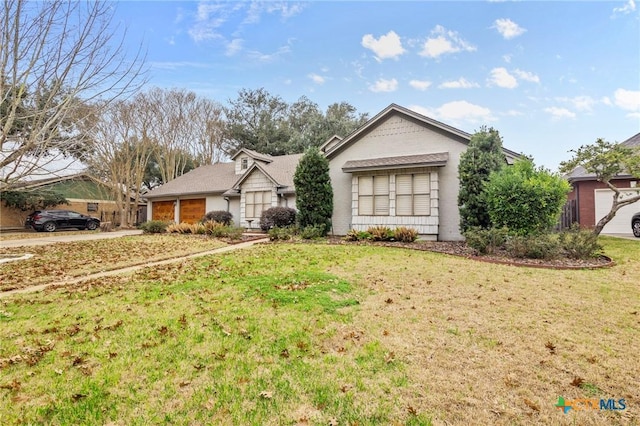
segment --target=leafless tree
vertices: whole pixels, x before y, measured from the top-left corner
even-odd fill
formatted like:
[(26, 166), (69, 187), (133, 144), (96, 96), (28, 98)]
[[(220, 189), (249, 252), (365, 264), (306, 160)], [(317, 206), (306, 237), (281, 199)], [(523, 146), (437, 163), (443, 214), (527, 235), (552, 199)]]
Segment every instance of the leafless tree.
[(121, 29), (112, 26), (113, 6), (112, 2), (57, 0), (37, 2), (25, 0), (3, 0), (0, 10), (0, 189), (11, 189), (14, 183), (26, 177), (39, 174), (43, 168), (49, 173), (59, 173), (68, 166), (68, 162), (59, 163), (60, 156), (68, 157), (85, 147), (86, 140), (77, 125), (87, 110), (86, 106), (100, 100), (100, 105), (105, 106), (117, 98), (137, 90), (144, 81), (144, 59), (140, 48), (134, 58), (127, 58), (123, 44), (126, 33)]
[(223, 145), (224, 141), (224, 126), (225, 124), (222, 106), (211, 100), (203, 98), (197, 100), (192, 121), (195, 126), (194, 131), (194, 137), (191, 150), (194, 155), (197, 165), (204, 165), (213, 164), (222, 161), (224, 157)]
[(148, 124), (148, 116), (135, 99), (128, 101), (119, 101), (105, 108), (98, 108), (100, 115), (96, 117), (95, 123), (91, 123), (87, 128), (93, 142), (91, 150), (84, 160), (93, 173), (111, 186), (116, 205), (121, 217), (120, 227), (130, 227), (134, 224), (135, 212), (140, 200), (140, 192), (146, 168), (153, 151), (151, 142), (146, 136), (146, 131)]

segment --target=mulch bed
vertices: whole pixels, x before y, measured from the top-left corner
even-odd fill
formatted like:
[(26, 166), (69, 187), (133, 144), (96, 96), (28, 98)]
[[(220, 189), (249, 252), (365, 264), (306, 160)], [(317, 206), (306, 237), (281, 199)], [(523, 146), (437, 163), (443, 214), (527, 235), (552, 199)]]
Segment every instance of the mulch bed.
[(491, 255), (480, 255), (473, 249), (467, 246), (465, 242), (451, 242), (417, 241), (412, 243), (392, 242), (352, 242), (346, 241), (339, 237), (328, 237), (326, 242), (330, 244), (351, 245), (375, 245), (389, 247), (397, 247), (415, 250), (430, 251), (463, 257), (479, 261), (498, 264), (539, 268), (554, 269), (595, 269), (614, 266), (615, 262), (608, 257), (603, 255), (596, 258), (588, 259), (582, 259), (560, 258), (547, 260), (537, 259), (516, 258), (509, 256), (506, 252), (502, 252)]

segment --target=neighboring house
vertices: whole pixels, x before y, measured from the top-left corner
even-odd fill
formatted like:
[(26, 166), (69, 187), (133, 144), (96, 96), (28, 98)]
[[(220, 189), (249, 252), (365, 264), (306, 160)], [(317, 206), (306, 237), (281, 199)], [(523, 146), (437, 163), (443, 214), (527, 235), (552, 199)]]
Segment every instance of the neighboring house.
[(270, 156), (247, 149), (241, 149), (231, 158), (232, 162), (201, 166), (147, 193), (145, 197), (150, 203), (150, 217), (154, 220), (169, 220), (192, 223), (199, 221), (208, 211), (223, 210), (231, 212), (237, 225), (249, 228), (259, 228), (259, 221), (262, 211), (274, 206), (286, 206), (295, 208), (295, 196), (293, 177), (297, 164), (302, 154), (279, 156)]
[[(583, 167), (579, 166), (565, 176), (572, 186), (572, 190), (569, 194), (568, 199), (575, 204), (576, 220), (582, 227), (593, 228), (601, 218), (605, 216), (611, 209), (614, 193), (604, 183), (597, 181), (595, 175), (587, 172)], [(631, 218), (634, 213), (640, 212), (640, 202), (638, 202), (621, 208), (616, 215), (603, 229), (602, 233), (631, 233)], [(634, 177), (630, 175), (620, 175), (611, 181), (618, 188), (624, 189), (623, 194), (636, 195), (640, 189), (640, 177)], [(621, 143), (632, 148), (640, 148), (640, 132)]]
[[(99, 218), (103, 221), (111, 221), (119, 223), (119, 213), (114, 199), (110, 189), (107, 185), (84, 173), (67, 176), (28, 181), (16, 186), (16, 190), (46, 190), (59, 193), (65, 197), (70, 203), (48, 208), (53, 209), (73, 210), (85, 214)], [(1, 229), (22, 228), (26, 217), (32, 211), (23, 211), (13, 208), (8, 208), (3, 201), (0, 205), (0, 225)], [(146, 206), (140, 205), (138, 211), (138, 221), (146, 220), (145, 212)]]
[[(400, 226), (415, 228), (424, 239), (461, 240), (457, 199), (459, 187), (458, 168), (460, 154), (467, 149), (471, 135), (462, 131), (397, 105), (392, 104), (347, 137), (332, 136), (321, 148), (329, 161), (331, 179), (334, 195), (333, 234), (344, 235), (351, 229), (364, 230), (370, 226), (381, 225), (393, 228)], [(200, 167), (146, 194), (151, 206), (151, 218), (156, 219), (197, 222), (206, 212), (213, 210), (226, 210), (232, 213), (237, 224), (244, 227), (258, 228), (260, 215), (263, 210), (275, 206), (287, 206), (295, 208), (294, 172), (301, 155), (269, 156), (243, 148), (232, 157), (232, 162)], [(507, 162), (512, 163), (519, 155), (504, 148)]]

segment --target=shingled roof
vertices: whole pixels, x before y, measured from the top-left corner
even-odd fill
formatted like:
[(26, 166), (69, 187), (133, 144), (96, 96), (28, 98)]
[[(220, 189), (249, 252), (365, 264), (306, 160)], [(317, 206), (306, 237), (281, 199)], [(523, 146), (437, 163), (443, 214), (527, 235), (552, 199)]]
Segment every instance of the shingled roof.
[(253, 163), (249, 170), (238, 179), (232, 187), (237, 191), (244, 180), (256, 169), (260, 170), (263, 173), (278, 187), (280, 193), (295, 193), (293, 178), (298, 164), (304, 154), (290, 154), (292, 155), (275, 156), (271, 157), (271, 162), (266, 164), (257, 162)]
[(146, 198), (155, 198), (173, 196), (179, 196), (216, 193), (222, 193), (232, 187), (237, 179), (235, 172), (235, 163), (229, 162), (202, 166), (190, 171), (176, 179), (168, 182), (159, 187), (154, 189), (145, 195)]
[(391, 169), (432, 166), (433, 167), (446, 165), (448, 158), (448, 152), (435, 153), (416, 155), (385, 157), (372, 159), (347, 161), (342, 168), (342, 171), (349, 172), (384, 169)]

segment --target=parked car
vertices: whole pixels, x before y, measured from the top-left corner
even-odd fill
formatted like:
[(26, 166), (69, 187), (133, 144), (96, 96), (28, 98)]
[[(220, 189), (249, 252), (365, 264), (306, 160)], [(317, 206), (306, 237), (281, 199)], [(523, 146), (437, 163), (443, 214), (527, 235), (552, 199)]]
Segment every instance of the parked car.
[(97, 229), (100, 225), (100, 220), (96, 218), (73, 211), (65, 210), (42, 210), (31, 213), (27, 218), (25, 225), (26, 228), (32, 228), (39, 232), (44, 231), (49, 232), (53, 232), (58, 229), (75, 228), (82, 230), (86, 229), (91, 230)]
[(634, 214), (631, 221), (632, 233), (633, 231), (634, 236), (640, 238), (640, 212)]

